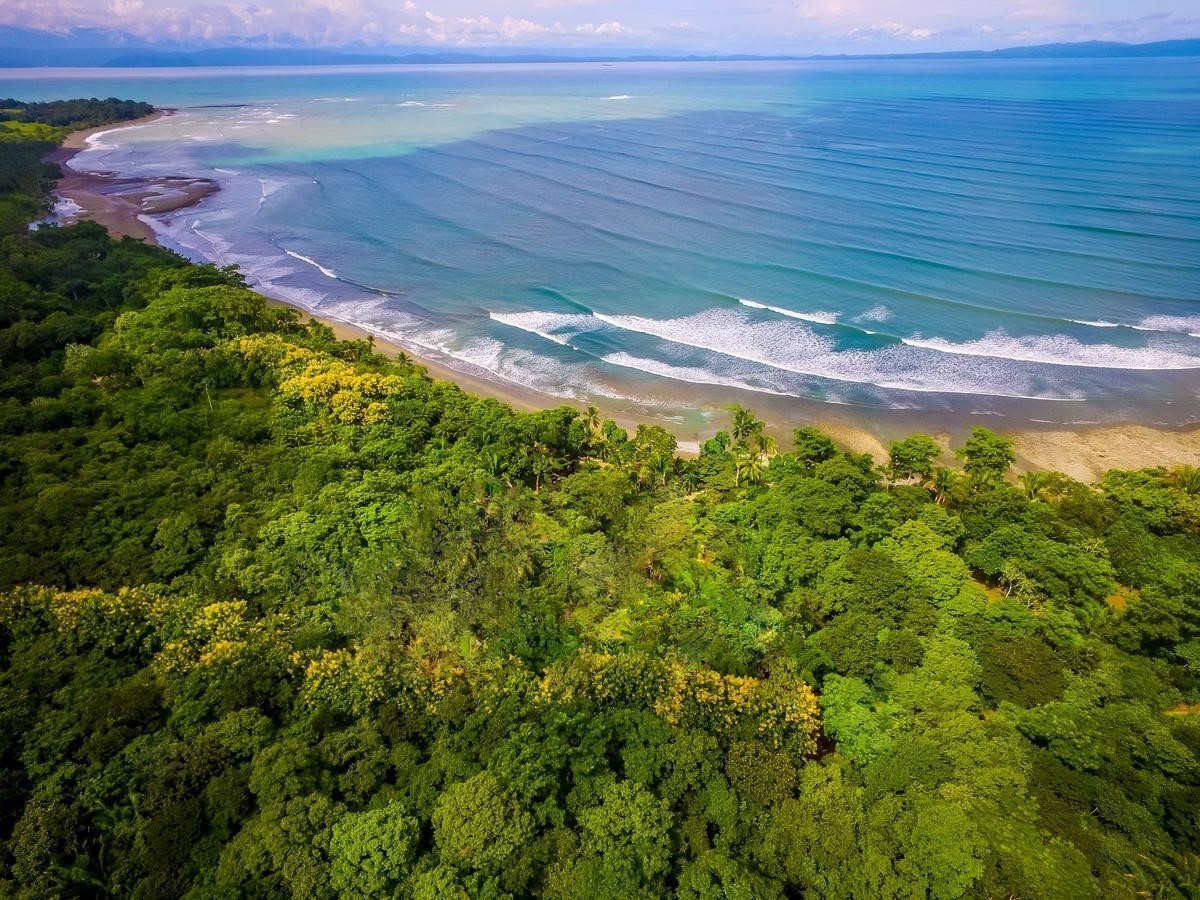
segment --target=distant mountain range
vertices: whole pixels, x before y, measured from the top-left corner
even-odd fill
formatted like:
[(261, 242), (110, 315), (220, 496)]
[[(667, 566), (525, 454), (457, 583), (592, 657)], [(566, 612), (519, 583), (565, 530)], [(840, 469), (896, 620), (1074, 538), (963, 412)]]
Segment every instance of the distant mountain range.
[(806, 57), (820, 59), (881, 59), (902, 58), (911, 59), (932, 58), (955, 59), (989, 58), (1034, 59), (1164, 57), (1181, 57), (1200, 56), (1200, 38), (1169, 40), (1138, 44), (1098, 41), (1045, 44), (988, 50), (866, 55), (831, 55)]
[(1040, 59), (1200, 56), (1200, 38), (1137, 44), (1098, 41), (1036, 45), (993, 50), (849, 55), (705, 55), (631, 49), (598, 54), (595, 50), (531, 50), (514, 48), (482, 48), (472, 51), (437, 51), (424, 47), (402, 46), (376, 47), (354, 46), (337, 49), (323, 49), (300, 46), (264, 46), (266, 38), (246, 38), (239, 47), (206, 48), (161, 42), (151, 43), (122, 32), (97, 29), (76, 29), (63, 34), (0, 26), (0, 67), (135, 67), (278, 66), (545, 62), (690, 61), (838, 59)]

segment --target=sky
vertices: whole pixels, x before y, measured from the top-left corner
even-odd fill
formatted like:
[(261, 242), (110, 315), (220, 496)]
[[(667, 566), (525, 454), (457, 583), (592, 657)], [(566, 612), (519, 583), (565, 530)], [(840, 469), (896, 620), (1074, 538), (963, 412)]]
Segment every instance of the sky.
[(113, 29), (147, 40), (207, 45), (418, 46), (456, 49), (511, 47), (538, 49), (649, 49), (672, 51), (771, 53), (866, 53), (980, 49), (1060, 41), (1109, 40), (1139, 42), (1200, 36), (1200, 7), (1192, 0), (1007, 0), (551, 0), (266, 0), (226, 3), (209, 0), (0, 0), (0, 24), (60, 32), (79, 27)]

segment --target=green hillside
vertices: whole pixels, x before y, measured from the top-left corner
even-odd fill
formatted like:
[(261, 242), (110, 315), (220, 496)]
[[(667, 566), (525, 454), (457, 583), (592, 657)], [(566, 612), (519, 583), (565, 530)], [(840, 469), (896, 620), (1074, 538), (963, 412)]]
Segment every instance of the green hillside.
[(978, 428), (947, 469), (922, 435), (893, 445), (890, 461), (843, 452), (817, 430), (799, 428), (793, 448), (778, 453), (752, 413), (736, 409), (733, 427), (683, 461), (665, 430), (643, 426), (633, 434), (568, 407), (526, 414), (428, 378), (422, 369), (266, 304), (232, 271), (200, 266), (89, 224), (27, 231), (44, 175), (35, 150), (6, 157), (0, 260), (0, 894), (18, 897), (689, 897), (1197, 897), (1200, 885), (1200, 471), (1189, 467), (1111, 473), (1097, 486), (1042, 472), (1011, 479), (1011, 444)]

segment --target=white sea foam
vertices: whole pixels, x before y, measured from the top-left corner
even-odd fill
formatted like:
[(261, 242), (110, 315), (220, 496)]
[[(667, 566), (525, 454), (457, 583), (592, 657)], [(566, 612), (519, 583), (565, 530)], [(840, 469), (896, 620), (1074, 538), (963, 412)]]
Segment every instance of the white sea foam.
[(1186, 334), (1192, 337), (1200, 337), (1200, 316), (1187, 316), (1153, 315), (1144, 318), (1136, 324), (1111, 322), (1104, 320), (1090, 320), (1070, 319), (1074, 323), (1093, 327), (1106, 328), (1126, 327), (1141, 331)]
[(619, 95), (614, 95), (607, 98), (608, 100), (613, 101), (621, 101), (635, 99), (632, 95), (623, 94)]
[(271, 179), (260, 176), (258, 178), (261, 188), (260, 197), (258, 203), (258, 209), (261, 209), (266, 200), (285, 186), (288, 182), (277, 179)]
[(321, 264), (309, 257), (289, 249), (285, 251), (288, 256), (304, 262), (318, 269), (326, 276), (332, 279), (337, 279), (338, 275), (334, 270)]
[(381, 337), (400, 343), (409, 343), (405, 339), (408, 334), (430, 327), (428, 321), (420, 317), (391, 308), (384, 307), (378, 298), (340, 301), (334, 304), (322, 306), (322, 314), (353, 324)]
[(1187, 316), (1155, 315), (1145, 318), (1134, 327), (1139, 330), (1183, 333), (1193, 337), (1200, 337), (1200, 316)]
[(1169, 349), (1148, 347), (1134, 348), (1103, 344), (1085, 344), (1064, 335), (1043, 335), (1014, 337), (1001, 330), (995, 330), (976, 340), (958, 343), (939, 338), (902, 338), (906, 345), (946, 353), (1040, 363), (1051, 365), (1132, 370), (1200, 369), (1200, 357), (1176, 352)]
[(570, 340), (582, 332), (596, 329), (599, 325), (592, 316), (579, 314), (564, 314), (534, 310), (514, 313), (505, 313), (489, 312), (489, 318), (502, 324), (537, 335), (545, 339), (561, 345), (567, 345)]
[(222, 265), (226, 264), (225, 253), (229, 250), (231, 245), (229, 241), (223, 239), (219, 236), (199, 228), (202, 223), (200, 219), (195, 219), (190, 226), (190, 231), (207, 243), (211, 249), (211, 253), (217, 262)]
[(269, 293), (279, 297), (289, 303), (295, 304), (313, 312), (320, 310), (326, 297), (324, 293), (312, 289), (286, 285), (273, 281), (260, 281), (259, 284)]
[(702, 368), (694, 367), (676, 366), (657, 360), (634, 356), (622, 351), (603, 355), (602, 360), (610, 364), (688, 383), (716, 385), (736, 388), (752, 392), (763, 393), (778, 396), (789, 396), (787, 392), (775, 390), (738, 379), (721, 375)]
[(420, 107), (424, 107), (427, 105), (423, 102), (413, 100), (409, 100), (396, 104), (396, 106), (404, 108)]
[(286, 182), (282, 180), (265, 178), (260, 176), (258, 180), (261, 186), (261, 194), (264, 198), (270, 196), (286, 185)]
[(464, 344), (460, 335), (450, 328), (403, 334), (402, 341), (424, 350), (431, 351), (520, 386), (552, 396), (581, 401), (598, 396), (623, 400), (637, 399), (615, 391), (605, 384), (583, 377), (580, 368), (524, 349), (510, 347), (493, 338), (482, 337), (469, 340)]
[(836, 324), (839, 314), (825, 311), (805, 312), (800, 312), (780, 307), (770, 305), (743, 298), (738, 298), (740, 304), (750, 308), (765, 310), (781, 315), (819, 324), (831, 325)]
[(661, 320), (638, 316), (592, 313), (599, 320), (618, 329), (646, 334), (681, 345), (701, 348), (741, 359), (800, 374), (818, 374), (804, 362), (835, 356), (833, 341), (801, 325), (753, 322), (734, 312), (723, 310), (710, 310), (682, 318)]
[(855, 321), (876, 322), (881, 322), (886, 321), (892, 318), (893, 314), (889, 308), (882, 304), (879, 304), (867, 310), (855, 317)]
[(780, 371), (819, 378), (917, 392), (975, 394), (1049, 400), (1081, 400), (1084, 396), (1074, 387), (1041, 377), (1012, 359), (998, 358), (969, 360), (945, 352), (899, 344), (875, 350), (837, 350), (832, 340), (799, 323), (755, 323), (729, 310), (712, 310), (677, 319), (659, 320), (636, 316), (593, 313), (598, 319), (617, 328), (647, 334), (683, 346), (704, 349)]
[(126, 124), (93, 133), (84, 140), (88, 150), (109, 150), (116, 149), (116, 145), (105, 142), (104, 137), (119, 131), (140, 130), (155, 125), (160, 122), (161, 118), (153, 121), (134, 124)]

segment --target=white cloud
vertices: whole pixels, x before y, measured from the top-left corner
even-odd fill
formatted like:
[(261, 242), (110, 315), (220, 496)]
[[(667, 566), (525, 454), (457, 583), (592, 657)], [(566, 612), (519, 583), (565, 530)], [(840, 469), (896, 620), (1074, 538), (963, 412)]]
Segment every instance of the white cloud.
[(1200, 31), (1197, 19), (1152, 9), (1140, 17), (1128, 17), (1126, 0), (989, 0), (967, 5), (958, 0), (753, 0), (749, 4), (715, 0), (441, 0), (260, 0), (226, 3), (215, 0), (0, 0), (0, 24), (61, 32), (77, 27), (111, 29), (149, 40), (168, 38), (184, 43), (233, 44), (245, 41), (332, 46), (360, 43), (371, 45), (652, 47), (747, 52), (860, 52), (910, 48), (918, 42), (923, 50), (997, 46), (1043, 41), (1100, 39), (1141, 41), (1190, 36)]
[(613, 21), (597, 24), (587, 23), (576, 26), (574, 30), (576, 34), (604, 36), (613, 35), (628, 35), (633, 33), (633, 30), (627, 27), (618, 21)]
[(869, 26), (852, 28), (847, 33), (848, 37), (856, 39), (886, 37), (907, 40), (922, 40), (930, 38), (937, 33), (934, 29), (923, 27), (911, 27), (901, 22), (889, 21), (871, 23)]

